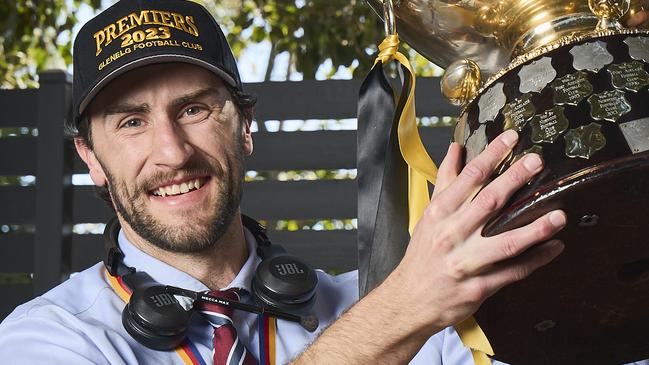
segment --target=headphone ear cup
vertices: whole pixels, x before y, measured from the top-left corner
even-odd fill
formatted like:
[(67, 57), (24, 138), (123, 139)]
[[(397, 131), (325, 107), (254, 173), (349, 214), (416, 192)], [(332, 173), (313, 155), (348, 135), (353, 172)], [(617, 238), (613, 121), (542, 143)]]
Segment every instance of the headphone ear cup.
[(124, 309), (122, 315), (122, 323), (128, 333), (136, 340), (146, 347), (158, 350), (169, 350), (178, 346), (184, 339), (188, 330), (189, 321), (193, 312), (185, 310), (178, 302), (174, 296), (166, 292), (165, 286), (158, 285), (138, 289), (134, 291), (129, 302)]
[(316, 289), (318, 280), (316, 272), (308, 265), (302, 261), (294, 257), (287, 255), (281, 255), (264, 259), (257, 268), (252, 284), (252, 294), (259, 303), (289, 312), (306, 309), (309, 309), (315, 301), (316, 295)]

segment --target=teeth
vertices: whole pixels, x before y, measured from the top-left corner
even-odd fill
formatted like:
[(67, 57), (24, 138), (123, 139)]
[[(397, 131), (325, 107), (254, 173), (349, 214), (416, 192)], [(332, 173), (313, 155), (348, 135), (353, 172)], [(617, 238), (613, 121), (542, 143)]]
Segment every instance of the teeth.
[(179, 185), (175, 184), (164, 187), (160, 187), (154, 191), (154, 195), (157, 195), (162, 197), (183, 194), (195, 189), (199, 189), (201, 186), (200, 179), (196, 179), (189, 182), (184, 182)]

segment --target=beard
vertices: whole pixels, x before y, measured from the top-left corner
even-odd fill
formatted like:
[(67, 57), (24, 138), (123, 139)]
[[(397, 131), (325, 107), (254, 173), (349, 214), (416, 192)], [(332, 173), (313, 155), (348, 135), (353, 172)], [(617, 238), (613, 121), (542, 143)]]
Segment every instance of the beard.
[[(170, 172), (160, 173), (150, 176), (136, 184), (131, 190), (124, 181), (120, 181), (99, 161), (106, 175), (108, 190), (114, 206), (117, 211), (135, 233), (153, 245), (166, 251), (186, 253), (199, 252), (213, 247), (223, 236), (232, 222), (240, 204), (242, 193), (242, 188), (245, 171), (245, 162), (242, 143), (240, 140), (234, 154), (226, 156), (226, 169), (212, 166), (206, 161), (195, 158), (191, 160), (181, 169)], [(146, 201), (151, 190), (163, 183), (172, 179), (177, 176), (179, 172), (187, 176), (211, 176), (211, 183), (219, 186), (215, 204), (208, 208), (207, 214), (198, 219), (181, 219), (177, 225), (167, 224), (162, 222), (146, 209)]]

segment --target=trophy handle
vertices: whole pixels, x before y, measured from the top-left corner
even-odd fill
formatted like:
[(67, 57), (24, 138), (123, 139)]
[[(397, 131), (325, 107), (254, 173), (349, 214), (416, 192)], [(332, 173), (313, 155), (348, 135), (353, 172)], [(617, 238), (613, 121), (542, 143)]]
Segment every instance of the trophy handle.
[(383, 0), (382, 3), (383, 3), (384, 23), (384, 27), (386, 36), (396, 35), (396, 22), (394, 14), (394, 6), (392, 0)]

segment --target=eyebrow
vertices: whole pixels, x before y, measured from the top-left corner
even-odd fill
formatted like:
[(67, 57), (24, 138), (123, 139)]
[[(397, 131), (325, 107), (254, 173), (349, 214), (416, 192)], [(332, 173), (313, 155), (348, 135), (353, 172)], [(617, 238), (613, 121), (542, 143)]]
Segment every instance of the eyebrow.
[(218, 89), (213, 87), (205, 87), (207, 88), (200, 89), (179, 97), (175, 99), (170, 103), (170, 107), (175, 109), (183, 105), (211, 94), (217, 95), (217, 97), (220, 93)]
[(134, 104), (126, 102), (120, 102), (113, 104), (106, 107), (103, 113), (103, 117), (105, 118), (111, 115), (117, 114), (134, 113), (146, 113), (150, 112), (151, 108), (149, 104), (145, 103), (139, 104)]

